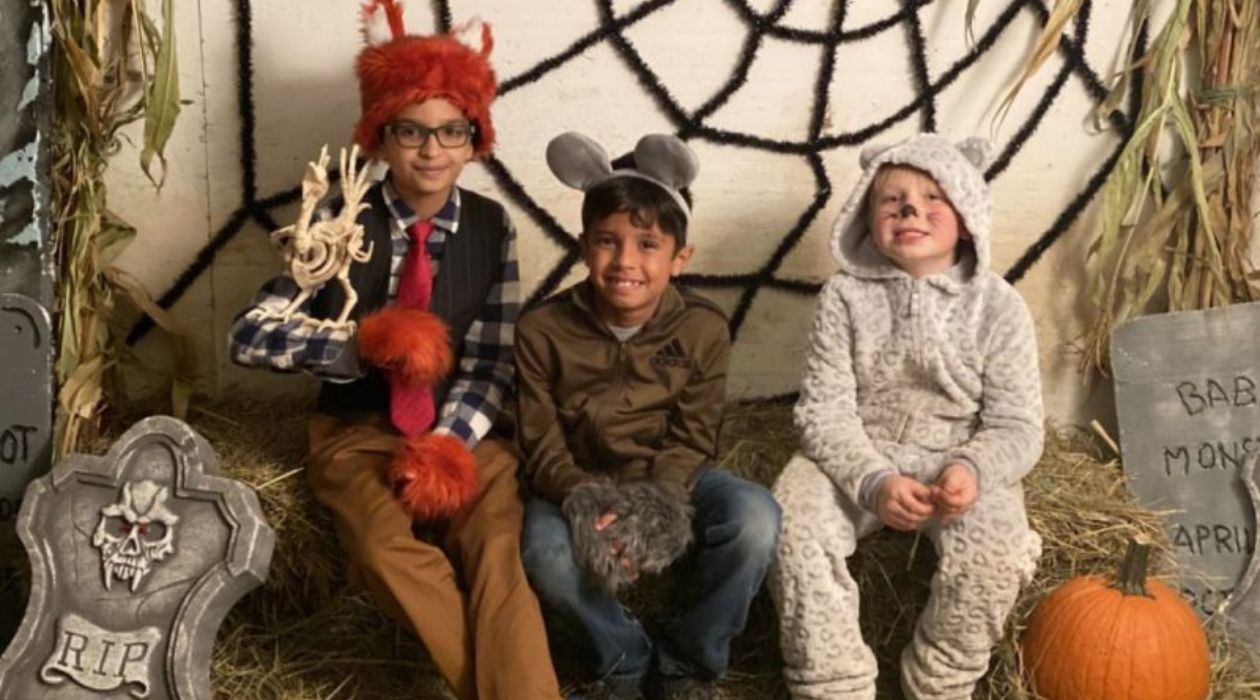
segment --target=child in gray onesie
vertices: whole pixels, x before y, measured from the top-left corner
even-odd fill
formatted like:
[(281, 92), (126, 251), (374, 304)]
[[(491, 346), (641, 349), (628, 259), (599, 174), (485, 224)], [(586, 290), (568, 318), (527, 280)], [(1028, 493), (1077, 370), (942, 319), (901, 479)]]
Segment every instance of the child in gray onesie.
[(841, 267), (820, 293), (801, 393), (794, 414), (803, 445), (776, 482), (773, 492), (783, 508), (783, 525), (770, 586), (779, 610), (786, 681), (794, 699), (874, 699), (877, 664), (859, 631), (859, 592), (845, 565), (859, 538), (885, 526), (927, 534), (940, 557), (929, 601), (901, 658), (901, 684), (910, 699), (969, 699), (1023, 585), (1030, 579), (1040, 552), (1040, 539), (1027, 525), (1021, 480), (1039, 458), (1043, 443), (1042, 406), (1034, 328), (1030, 313), (1018, 293), (989, 267), (990, 197), (980, 169), (987, 148), (975, 138), (956, 145), (936, 134), (921, 134), (889, 148), (867, 148), (862, 154), (863, 175), (835, 223), (830, 246)]

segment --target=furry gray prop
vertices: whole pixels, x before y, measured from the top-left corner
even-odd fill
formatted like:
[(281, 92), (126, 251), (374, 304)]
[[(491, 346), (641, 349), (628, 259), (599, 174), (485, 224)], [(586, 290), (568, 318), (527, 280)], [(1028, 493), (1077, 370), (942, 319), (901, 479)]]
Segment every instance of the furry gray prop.
[(595, 524), (600, 515), (611, 510), (617, 512), (621, 502), (620, 495), (615, 484), (607, 480), (598, 480), (580, 484), (571, 491), (562, 504), (562, 510), (569, 522), (573, 550), (576, 563), (604, 588), (612, 591), (628, 582), (628, 577), (605, 537), (607, 529), (602, 532), (595, 529)]
[[(569, 521), (576, 562), (605, 590), (613, 594), (635, 580), (620, 559), (628, 559), (635, 571), (642, 573), (658, 573), (682, 555), (691, 544), (693, 511), (686, 492), (670, 490), (650, 481), (635, 481), (617, 485), (605, 480), (578, 485), (565, 500), (562, 509)], [(602, 531), (595, 531), (595, 521), (608, 510), (618, 515), (616, 520)], [(614, 542), (623, 546), (620, 558), (614, 552)]]

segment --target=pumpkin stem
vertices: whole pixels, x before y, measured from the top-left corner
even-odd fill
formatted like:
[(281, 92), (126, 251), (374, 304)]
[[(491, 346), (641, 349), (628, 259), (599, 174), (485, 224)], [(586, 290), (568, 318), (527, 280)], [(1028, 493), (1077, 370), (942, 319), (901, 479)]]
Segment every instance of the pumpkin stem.
[(1111, 586), (1126, 596), (1140, 596), (1151, 597), (1145, 586), (1152, 546), (1148, 539), (1142, 538), (1135, 538), (1130, 541), (1125, 557)]

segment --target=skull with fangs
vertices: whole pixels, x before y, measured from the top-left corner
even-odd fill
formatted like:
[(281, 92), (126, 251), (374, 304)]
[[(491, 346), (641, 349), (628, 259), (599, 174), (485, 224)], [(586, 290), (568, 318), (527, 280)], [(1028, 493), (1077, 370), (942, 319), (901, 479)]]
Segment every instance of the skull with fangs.
[(149, 480), (143, 480), (136, 482), (127, 482), (122, 487), (119, 501), (102, 508), (101, 517), (92, 539), (93, 546), (99, 549), (101, 555), (105, 588), (109, 590), (115, 578), (130, 581), (130, 588), (134, 593), (142, 579), (152, 570), (153, 566), (174, 552), (174, 529), (180, 518), (167, 507), (169, 493), (167, 488)]

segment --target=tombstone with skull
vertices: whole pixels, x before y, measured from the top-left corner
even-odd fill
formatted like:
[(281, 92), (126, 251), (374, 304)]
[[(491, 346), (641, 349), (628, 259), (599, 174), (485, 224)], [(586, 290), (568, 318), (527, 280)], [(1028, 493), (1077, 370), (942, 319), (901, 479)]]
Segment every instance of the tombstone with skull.
[(167, 505), (169, 490), (150, 480), (127, 482), (122, 486), (120, 500), (103, 508), (100, 519), (92, 539), (92, 545), (100, 550), (105, 589), (111, 589), (113, 579), (130, 580), (130, 591), (135, 592), (143, 577), (158, 563), (174, 552), (175, 526), (180, 519)]
[(252, 489), (214, 473), (217, 459), (205, 440), (184, 423), (166, 416), (143, 420), (123, 435), (104, 458), (72, 455), (28, 487), (18, 518), (18, 533), (31, 559), (32, 589), (25, 616), (13, 642), (0, 658), (0, 700), (59, 698), (114, 698), (124, 691), (134, 697), (210, 700), (209, 659), (216, 630), (232, 604), (264, 579), (274, 541)]

